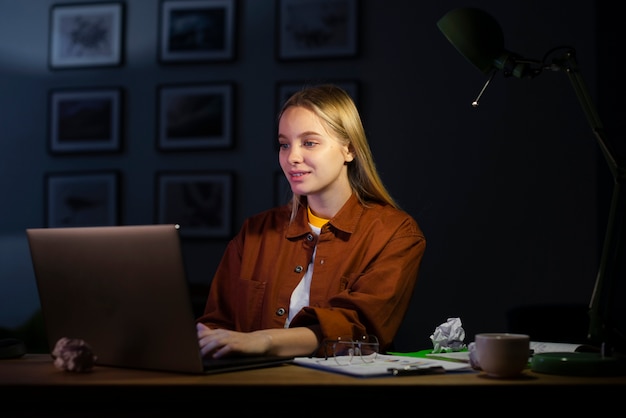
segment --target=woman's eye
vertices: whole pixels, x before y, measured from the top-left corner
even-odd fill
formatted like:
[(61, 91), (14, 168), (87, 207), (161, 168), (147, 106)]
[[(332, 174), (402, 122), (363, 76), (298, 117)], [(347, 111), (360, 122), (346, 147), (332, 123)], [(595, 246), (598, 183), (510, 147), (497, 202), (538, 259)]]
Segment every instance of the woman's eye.
[(287, 149), (289, 148), (289, 144), (287, 144), (279, 143), (278, 146), (279, 149)]
[(316, 145), (316, 143), (312, 141), (304, 141), (303, 144), (305, 147), (311, 147)]

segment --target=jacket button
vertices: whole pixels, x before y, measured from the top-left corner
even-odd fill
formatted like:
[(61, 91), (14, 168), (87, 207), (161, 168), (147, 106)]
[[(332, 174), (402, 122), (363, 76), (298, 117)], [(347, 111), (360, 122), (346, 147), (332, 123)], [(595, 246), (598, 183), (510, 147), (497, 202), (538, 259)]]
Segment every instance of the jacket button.
[(302, 266), (298, 266), (293, 270), (297, 273), (301, 273), (303, 271), (303, 267)]
[(310, 242), (314, 240), (314, 236), (312, 234), (308, 234), (306, 239)]
[(283, 308), (279, 308), (278, 310), (277, 308), (276, 314), (279, 316), (283, 316), (285, 314), (286, 310)]

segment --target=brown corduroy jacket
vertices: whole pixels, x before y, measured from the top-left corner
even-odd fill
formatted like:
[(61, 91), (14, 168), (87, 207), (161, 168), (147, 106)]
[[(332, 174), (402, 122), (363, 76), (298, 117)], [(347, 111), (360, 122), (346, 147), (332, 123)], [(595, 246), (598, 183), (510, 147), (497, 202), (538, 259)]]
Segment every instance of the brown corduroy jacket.
[(290, 327), (306, 326), (312, 329), (320, 340), (331, 339), (346, 335), (358, 336), (368, 334), (378, 336), (381, 352), (389, 349), (408, 308), (417, 278), (426, 243), (424, 235), (415, 220), (406, 212), (374, 203), (364, 206), (353, 195), (339, 212), (323, 228), (318, 238), (312, 231), (308, 223), (306, 208), (301, 207), (294, 222), (289, 223), (290, 209), (288, 205), (271, 209), (248, 218), (239, 232), (229, 243), (213, 278), (204, 314), (197, 320), (213, 328), (222, 328), (246, 332), (262, 329), (284, 327), (288, 314), (291, 294), (303, 276), (317, 244), (317, 249), (310, 291), (310, 304), (299, 312), (290, 323)]

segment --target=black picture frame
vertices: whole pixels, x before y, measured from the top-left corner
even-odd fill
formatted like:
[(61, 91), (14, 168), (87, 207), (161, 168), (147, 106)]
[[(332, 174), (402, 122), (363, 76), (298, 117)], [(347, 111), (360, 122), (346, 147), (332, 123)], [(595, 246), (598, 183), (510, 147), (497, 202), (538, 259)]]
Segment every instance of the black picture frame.
[(113, 226), (120, 224), (119, 193), (121, 174), (114, 170), (103, 170), (101, 171), (54, 172), (45, 174), (45, 205), (44, 226), (49, 227)]
[(277, 0), (276, 55), (278, 60), (284, 61), (290, 60), (352, 58), (357, 56), (359, 47), (358, 0)]
[(165, 64), (231, 61), (236, 58), (236, 0), (180, 0), (174, 1), (162, 0), (160, 8), (159, 49), (158, 53), (159, 62)]
[(54, 69), (84, 68), (95, 67), (113, 67), (122, 65), (124, 56), (124, 23), (125, 5), (121, 2), (97, 3), (71, 3), (53, 4), (50, 9), (49, 68)]
[(234, 83), (206, 83), (204, 84), (167, 84), (157, 86), (157, 148), (162, 151), (225, 149), (232, 148), (234, 144)]
[(181, 237), (190, 238), (227, 238), (231, 237), (233, 217), (234, 173), (226, 171), (158, 171), (156, 175), (156, 224), (179, 224)]
[(120, 152), (122, 148), (123, 98), (123, 89), (119, 87), (105, 87), (101, 88), (63, 89), (52, 89), (49, 93), (49, 136), (48, 151), (53, 154), (82, 153), (113, 153)]

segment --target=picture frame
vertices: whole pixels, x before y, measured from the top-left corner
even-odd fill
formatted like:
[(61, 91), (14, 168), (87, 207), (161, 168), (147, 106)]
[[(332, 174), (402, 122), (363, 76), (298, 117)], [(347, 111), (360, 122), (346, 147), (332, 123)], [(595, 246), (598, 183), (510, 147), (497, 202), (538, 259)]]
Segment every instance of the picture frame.
[(277, 0), (276, 56), (278, 60), (329, 59), (357, 57), (358, 53), (358, 0)]
[(108, 171), (66, 172), (54, 172), (45, 174), (45, 216), (44, 223), (46, 227), (114, 226), (120, 223), (119, 204), (120, 173), (114, 170)]
[(125, 7), (123, 2), (115, 2), (101, 3), (73, 3), (53, 4), (50, 9), (49, 64), (50, 69), (59, 69), (101, 67), (113, 67), (122, 65), (124, 48), (124, 19)]
[(189, 150), (224, 149), (234, 147), (234, 85), (230, 83), (208, 83), (206, 84), (179, 84), (161, 85), (157, 87), (157, 103), (158, 107), (157, 124), (157, 148), (162, 151)]
[(305, 87), (309, 86), (313, 86), (321, 84), (331, 84), (339, 86), (348, 92), (358, 107), (360, 85), (358, 81), (354, 80), (340, 79), (335, 79), (333, 80), (316, 81), (308, 80), (302, 80), (280, 81), (276, 83), (276, 114), (278, 115), (283, 105), (291, 95)]
[(233, 210), (234, 176), (232, 172), (190, 171), (161, 171), (156, 173), (156, 222), (160, 224), (179, 224), (181, 237), (190, 238), (229, 238), (232, 232)]
[(49, 93), (49, 142), (48, 148), (51, 154), (77, 153), (91, 153), (100, 152), (113, 153), (121, 151), (122, 141), (123, 89), (119, 87), (104, 87), (102, 88), (63, 89), (52, 89)]
[(159, 61), (164, 64), (179, 63), (193, 63), (217, 61), (231, 61), (235, 59), (236, 51), (236, 0), (199, 0), (177, 1), (162, 0), (160, 9), (159, 50)]

